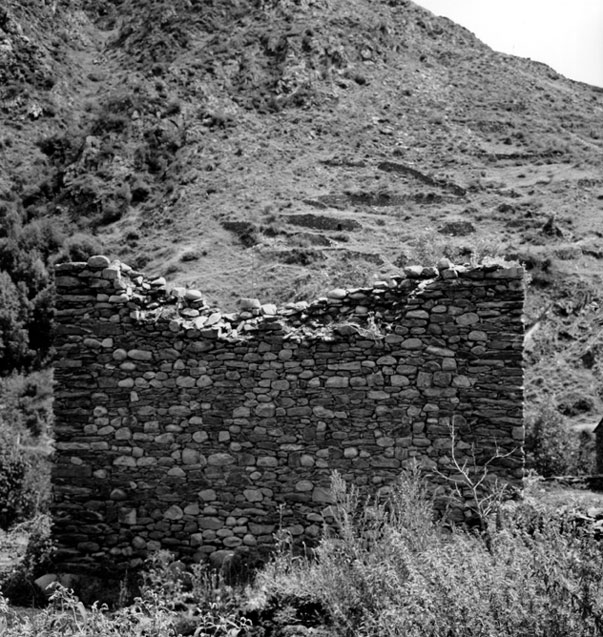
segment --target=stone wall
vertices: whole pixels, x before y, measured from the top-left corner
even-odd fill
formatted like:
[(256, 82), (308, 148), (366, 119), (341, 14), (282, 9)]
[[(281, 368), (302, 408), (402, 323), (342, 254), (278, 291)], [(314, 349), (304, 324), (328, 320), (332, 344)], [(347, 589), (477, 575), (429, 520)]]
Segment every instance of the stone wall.
[(313, 303), (294, 303), (282, 309), (243, 299), (239, 313), (227, 314), (209, 306), (199, 291), (176, 288), (168, 293), (164, 279), (150, 280), (125, 265), (98, 255), (86, 262), (57, 265), (57, 323), (55, 377), (56, 452), (53, 478), (55, 533), (65, 571), (138, 566), (149, 551), (166, 547), (185, 559), (218, 561), (230, 551), (254, 553), (268, 550), (280, 525), (299, 539), (316, 539), (330, 513), (328, 487), (333, 470), (370, 493), (385, 487), (414, 462), (431, 473), (436, 484), (456, 474), (451, 447), (453, 428), (456, 460), (480, 466), (499, 453), (489, 469), (494, 474), (515, 483), (522, 478), (524, 433), (522, 417), (523, 270), (519, 267), (483, 266), (471, 269), (440, 262), (440, 269), (410, 267), (400, 276), (367, 289), (333, 290)]

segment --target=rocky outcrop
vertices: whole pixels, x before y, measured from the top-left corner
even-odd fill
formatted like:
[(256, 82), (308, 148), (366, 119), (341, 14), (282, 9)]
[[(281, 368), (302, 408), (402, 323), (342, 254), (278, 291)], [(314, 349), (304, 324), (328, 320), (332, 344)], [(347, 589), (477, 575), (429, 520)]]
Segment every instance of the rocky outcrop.
[(166, 547), (186, 560), (220, 559), (233, 551), (251, 554), (268, 550), (279, 526), (298, 539), (313, 540), (330, 517), (329, 479), (334, 469), (368, 493), (387, 487), (403, 469), (416, 463), (432, 475), (434, 485), (445, 484), (458, 473), (452, 458), (479, 468), (498, 454), (488, 470), (513, 484), (521, 480), (523, 463), (522, 384), (522, 315), (524, 288), (522, 268), (493, 265), (469, 269), (442, 262), (439, 268), (407, 267), (402, 275), (369, 288), (335, 289), (313, 303), (296, 303), (280, 308), (245, 298), (238, 313), (227, 314), (209, 306), (200, 291), (176, 288), (168, 292), (164, 278), (152, 280), (122, 264), (97, 255), (85, 263), (66, 263), (56, 267), (57, 305), (54, 500), (55, 533), (64, 570), (98, 570), (101, 566), (137, 567), (149, 551)]

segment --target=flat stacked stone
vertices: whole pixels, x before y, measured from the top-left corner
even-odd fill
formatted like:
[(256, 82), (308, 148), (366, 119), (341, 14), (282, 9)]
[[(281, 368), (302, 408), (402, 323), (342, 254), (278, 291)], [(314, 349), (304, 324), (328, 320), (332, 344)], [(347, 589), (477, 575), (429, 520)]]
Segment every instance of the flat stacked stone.
[(314, 540), (330, 517), (329, 479), (334, 470), (369, 493), (387, 487), (403, 470), (417, 463), (432, 475), (432, 484), (449, 487), (446, 478), (458, 473), (453, 461), (483, 464), (499, 453), (488, 469), (501, 478), (517, 485), (523, 472), (522, 359), (524, 282), (522, 267), (482, 266), (470, 269), (441, 261), (438, 268), (408, 267), (403, 274), (369, 288), (335, 289), (314, 302), (291, 304), (281, 309), (254, 299), (242, 299), (237, 312), (227, 313), (209, 305), (201, 292), (184, 288), (167, 289), (165, 279), (148, 277), (101, 255), (82, 263), (59, 264), (56, 269), (57, 302), (56, 385), (55, 532), (65, 570), (96, 570), (103, 565), (139, 566), (149, 551), (167, 547), (185, 560), (222, 560), (229, 552), (264, 553), (273, 545), (273, 534), (281, 524), (297, 539)]

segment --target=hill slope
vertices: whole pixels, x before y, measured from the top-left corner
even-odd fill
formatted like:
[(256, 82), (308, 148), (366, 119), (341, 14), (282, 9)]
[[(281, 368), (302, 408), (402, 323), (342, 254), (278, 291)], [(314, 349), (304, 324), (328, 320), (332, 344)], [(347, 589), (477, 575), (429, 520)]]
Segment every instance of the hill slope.
[[(36, 309), (49, 280), (30, 285), (34, 273), (76, 232), (94, 235), (105, 251), (137, 267), (204, 290), (210, 299), (228, 307), (243, 295), (284, 302), (313, 296), (334, 285), (357, 284), (395, 272), (407, 262), (432, 261), (443, 253), (461, 261), (490, 254), (522, 259), (532, 274), (526, 319), (529, 328), (527, 397), (534, 412), (550, 396), (564, 415), (593, 422), (601, 409), (602, 386), (600, 293), (603, 268), (602, 90), (568, 80), (542, 64), (493, 52), (466, 30), (405, 0), (190, 0), (134, 2), (11, 0), (0, 13), (0, 211), (4, 248), (0, 244), (0, 268), (28, 285), (25, 294)], [(71, 255), (99, 247), (80, 237), (62, 248)], [(25, 258), (29, 264), (24, 274), (15, 263)]]

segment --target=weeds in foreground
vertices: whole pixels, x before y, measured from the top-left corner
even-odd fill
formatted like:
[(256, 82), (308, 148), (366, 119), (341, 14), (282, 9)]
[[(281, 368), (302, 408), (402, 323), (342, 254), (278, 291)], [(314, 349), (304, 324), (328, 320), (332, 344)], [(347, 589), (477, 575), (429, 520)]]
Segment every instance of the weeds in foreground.
[(332, 485), (334, 523), (311, 554), (298, 555), (286, 533), (281, 535), (276, 555), (245, 591), (227, 586), (219, 575), (202, 566), (186, 567), (163, 553), (156, 554), (142, 582), (140, 594), (131, 605), (112, 612), (98, 603), (86, 608), (68, 589), (57, 588), (48, 607), (32, 618), (19, 618), (0, 595), (0, 633), (16, 637), (56, 637), (172, 636), (176, 635), (258, 637), (283, 634), (306, 634), (310, 627), (329, 637), (559, 637), (593, 637), (603, 635), (603, 549), (587, 526), (580, 527), (571, 515), (552, 513), (526, 503), (501, 508), (498, 513), (499, 522), (485, 541), (483, 535), (462, 529), (450, 529), (434, 519), (432, 502), (418, 476), (405, 475), (375, 499), (368, 501), (335, 474)]
[(333, 507), (339, 532), (325, 536), (316, 551), (315, 559), (296, 557), (283, 551), (258, 576), (256, 584), (266, 597), (319, 603), (331, 624), (332, 634), (341, 636), (452, 637), (559, 637), (600, 635), (603, 629), (603, 550), (586, 530), (577, 528), (569, 519), (555, 517), (524, 503), (503, 515), (498, 530), (492, 533), (488, 543), (479, 535), (459, 529), (448, 531), (433, 519), (431, 505), (417, 480), (403, 477), (395, 486), (384, 504), (360, 505), (358, 492), (337, 479), (332, 486), (336, 503)]
[(193, 635), (197, 637), (233, 635), (243, 635), (250, 622), (240, 614), (242, 603), (235, 589), (225, 584), (221, 576), (200, 564), (186, 570), (181, 562), (174, 561), (168, 552), (159, 552), (151, 558), (148, 569), (143, 576), (140, 594), (129, 605), (111, 612), (107, 605), (96, 602), (87, 608), (71, 590), (56, 584), (46, 608), (29, 617), (21, 617), (9, 607), (6, 599), (0, 595), (0, 635), (14, 637), (107, 637), (174, 637), (178, 635)]

